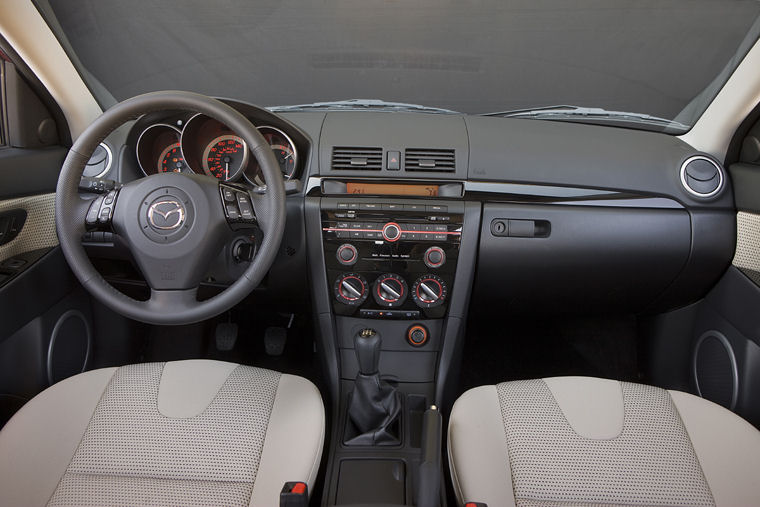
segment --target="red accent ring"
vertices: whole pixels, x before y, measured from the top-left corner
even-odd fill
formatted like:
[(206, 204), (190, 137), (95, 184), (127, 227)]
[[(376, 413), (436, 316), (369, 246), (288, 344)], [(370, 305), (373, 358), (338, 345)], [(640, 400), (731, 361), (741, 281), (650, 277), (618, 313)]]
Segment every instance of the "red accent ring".
[[(341, 284), (338, 289), (341, 296), (350, 301), (354, 301), (359, 300), (366, 291), (366, 287), (362, 281), (362, 280), (357, 277), (353, 276), (348, 276), (341, 279)], [(349, 279), (354, 279), (360, 282), (362, 288), (361, 295), (357, 297), (349, 297), (344, 294), (343, 289), (342, 282)]]
[[(386, 302), (390, 303), (394, 303), (400, 300), (404, 295), (404, 289), (402, 284), (397, 282), (399, 281), (392, 277), (386, 277), (378, 282), (377, 287), (377, 294), (379, 298)], [(392, 280), (398, 283), (399, 287), (400, 296), (396, 299), (387, 299), (382, 296), (381, 292), (381, 288), (380, 284), (388, 280)]]
[[(397, 223), (393, 222), (389, 222), (384, 225), (382, 231), (382, 235), (385, 240), (389, 242), (394, 242), (398, 241), (401, 237), (402, 233), (401, 227)], [(398, 232), (396, 238), (389, 238), (386, 233), (386, 230), (391, 227), (395, 227)]]
[(432, 303), (436, 300), (430, 300), (423, 298), (420, 294), (420, 287), (423, 283), (427, 281), (431, 281), (435, 283), (439, 287), (438, 296), (439, 300), (442, 296), (443, 292), (443, 288), (441, 284), (437, 280), (430, 278), (426, 278), (421, 280), (417, 285), (416, 292), (418, 299), (424, 303)]

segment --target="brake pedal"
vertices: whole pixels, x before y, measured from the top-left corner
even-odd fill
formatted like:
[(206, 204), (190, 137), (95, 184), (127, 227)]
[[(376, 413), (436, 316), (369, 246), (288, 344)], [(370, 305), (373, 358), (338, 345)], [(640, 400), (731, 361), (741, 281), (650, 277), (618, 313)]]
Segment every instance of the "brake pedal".
[(225, 352), (233, 349), (237, 340), (238, 334), (238, 324), (229, 322), (227, 323), (221, 323), (217, 324), (215, 332), (215, 341), (217, 350)]
[(287, 329), (282, 327), (268, 327), (265, 331), (264, 341), (266, 354), (270, 356), (280, 356), (284, 351), (287, 339)]

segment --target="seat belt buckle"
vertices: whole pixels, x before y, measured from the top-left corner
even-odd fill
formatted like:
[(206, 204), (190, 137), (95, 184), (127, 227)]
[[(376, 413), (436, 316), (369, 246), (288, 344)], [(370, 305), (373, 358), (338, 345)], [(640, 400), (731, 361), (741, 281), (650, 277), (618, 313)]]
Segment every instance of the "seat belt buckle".
[(301, 482), (286, 482), (281, 491), (280, 496), (280, 507), (308, 507), (309, 499), (307, 483)]
[(479, 502), (467, 502), (465, 505), (465, 507), (488, 507), (487, 504)]

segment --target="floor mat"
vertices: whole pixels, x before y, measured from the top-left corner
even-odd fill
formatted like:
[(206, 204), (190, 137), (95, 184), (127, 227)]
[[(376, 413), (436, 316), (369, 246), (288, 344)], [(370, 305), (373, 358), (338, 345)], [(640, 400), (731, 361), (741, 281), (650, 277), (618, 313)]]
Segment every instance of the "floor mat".
[(464, 350), (461, 380), (462, 392), (472, 387), (512, 380), (569, 375), (593, 376), (630, 381), (642, 381), (638, 366), (636, 320), (634, 316), (599, 318), (527, 319), (496, 325), (477, 318), (471, 320), (468, 326)]

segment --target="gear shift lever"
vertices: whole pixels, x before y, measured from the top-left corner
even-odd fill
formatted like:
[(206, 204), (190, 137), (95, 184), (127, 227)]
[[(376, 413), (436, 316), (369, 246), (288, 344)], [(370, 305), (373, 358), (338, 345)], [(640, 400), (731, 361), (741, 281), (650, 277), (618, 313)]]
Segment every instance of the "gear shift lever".
[(364, 329), (354, 336), (354, 345), (359, 367), (359, 374), (367, 376), (377, 374), (379, 365), (381, 341), (380, 335), (374, 329)]
[(381, 350), (381, 337), (374, 329), (363, 329), (354, 336), (354, 345), (359, 367), (348, 407), (348, 415), (351, 423), (358, 434), (347, 440), (346, 445), (394, 445), (399, 443), (398, 431), (393, 429), (398, 418), (401, 408), (401, 402), (400, 395), (393, 386), (381, 380), (378, 369)]

